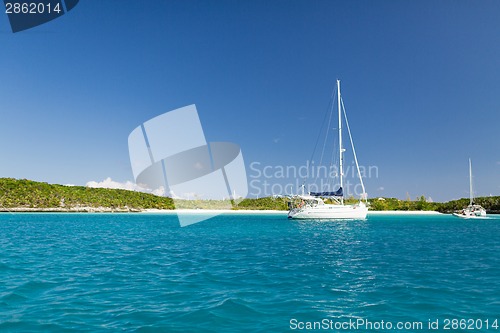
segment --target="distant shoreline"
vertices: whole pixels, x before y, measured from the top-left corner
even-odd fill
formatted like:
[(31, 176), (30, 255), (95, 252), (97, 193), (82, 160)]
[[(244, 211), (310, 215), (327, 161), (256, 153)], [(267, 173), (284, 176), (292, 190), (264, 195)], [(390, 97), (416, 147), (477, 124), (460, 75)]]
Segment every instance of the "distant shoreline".
[(250, 215), (255, 214), (255, 215), (260, 214), (269, 214), (286, 215), (289, 211), (281, 210), (237, 210), (219, 209), (221, 210), (213, 209), (183, 209), (169, 210), (151, 209), (147, 209), (141, 212), (143, 214), (212, 214), (216, 213), (231, 214)]
[(435, 211), (410, 211), (389, 210), (385, 211), (368, 211), (368, 215), (448, 215), (450, 214), (446, 214)]
[[(7, 208), (0, 207), (0, 212), (5, 213), (126, 213), (149, 214), (165, 214), (169, 215), (180, 214), (213, 214), (218, 213), (222, 214), (245, 215), (262, 215), (266, 214), (279, 215), (286, 215), (289, 211), (281, 210), (252, 210), (202, 209), (177, 209), (173, 210), (151, 209), (145, 209), (141, 210), (137, 209), (125, 209), (121, 208), (117, 209), (105, 207), (82, 207), (64, 208), (60, 207), (56, 208), (36, 208), (20, 207), (5, 209)], [(408, 211), (388, 210), (386, 211), (368, 211), (368, 215), (446, 215), (436, 211)]]
[[(153, 209), (149, 209), (140, 213), (144, 214), (155, 214), (153, 213), (162, 214), (208, 214), (217, 213), (241, 215), (264, 214), (269, 214), (286, 215), (289, 211), (277, 210), (216, 210), (194, 209), (163, 210)], [(368, 211), (368, 215), (447, 215), (436, 211)]]
[(139, 213), (143, 210), (135, 209), (119, 208), (97, 207), (79, 207), (65, 208), (61, 207), (51, 208), (42, 208), (20, 207), (8, 208), (0, 207), (0, 212), (11, 213), (51, 213), (49, 212), (56, 213)]

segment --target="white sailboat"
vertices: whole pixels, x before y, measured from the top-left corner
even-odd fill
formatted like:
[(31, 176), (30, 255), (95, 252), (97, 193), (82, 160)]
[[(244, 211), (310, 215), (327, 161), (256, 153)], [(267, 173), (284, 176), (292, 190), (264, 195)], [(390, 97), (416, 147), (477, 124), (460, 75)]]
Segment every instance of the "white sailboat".
[[(304, 185), (302, 188), (302, 194), (290, 197), (290, 210), (288, 214), (288, 218), (293, 219), (365, 219), (368, 211), (366, 204), (366, 194), (358, 163), (350, 130), (345, 111), (343, 111), (350, 139), (357, 171), (363, 192), (363, 196), (358, 203), (351, 205), (344, 204), (343, 191), (343, 154), (345, 150), (342, 145), (342, 113), (343, 105), (340, 92), (340, 80), (337, 80), (338, 123), (339, 147), (339, 170), (340, 186), (338, 190), (334, 192), (310, 192), (307, 196), (304, 192)], [(336, 204), (326, 204), (323, 198), (331, 198)], [(365, 202), (362, 201), (364, 196)]]
[(470, 202), (468, 206), (459, 212), (452, 214), (454, 215), (461, 218), (479, 218), (486, 217), (486, 210), (481, 206), (477, 204), (474, 204), (473, 188), (472, 181), (472, 173), (471, 160), (469, 157), (469, 171), (470, 189), (469, 187), (470, 193)]

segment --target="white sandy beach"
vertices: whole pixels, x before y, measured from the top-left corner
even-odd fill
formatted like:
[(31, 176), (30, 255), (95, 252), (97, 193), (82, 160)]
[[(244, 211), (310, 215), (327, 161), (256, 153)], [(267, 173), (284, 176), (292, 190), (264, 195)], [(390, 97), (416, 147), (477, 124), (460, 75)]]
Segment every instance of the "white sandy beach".
[[(18, 207), (6, 209), (0, 208), (0, 212), (7, 212), (11, 213), (22, 212), (30, 212), (34, 213), (39, 212), (66, 213), (76, 212), (83, 213), (123, 213), (146, 214), (176, 214), (197, 215), (208, 214), (206, 215), (220, 214), (243, 215), (287, 215), (288, 211), (280, 210), (234, 210), (222, 209), (218, 210), (198, 209), (180, 209), (172, 210), (150, 209), (146, 209), (142, 211), (137, 210), (121, 209), (102, 207), (85, 207), (80, 207), (63, 208), (61, 207), (53, 208), (36, 208)], [(372, 215), (442, 215), (444, 214), (434, 211), (368, 211), (368, 216)]]
[(444, 214), (436, 211), (368, 211), (368, 215), (442, 215)]
[(151, 209), (147, 209), (140, 213), (145, 213), (174, 214), (215, 214), (219, 213), (228, 214), (239, 214), (243, 215), (254, 214), (267, 214), (286, 215), (289, 211), (271, 210), (219, 210), (197, 209), (183, 209), (169, 210)]
[[(265, 214), (286, 215), (289, 211), (273, 210), (217, 210), (195, 209), (162, 210), (158, 209), (147, 209), (140, 213), (152, 214), (150, 213), (165, 214), (215, 214), (219, 213), (226, 214), (239, 214), (243, 215), (254, 214)], [(443, 214), (435, 211), (369, 211), (367, 215), (441, 215)]]

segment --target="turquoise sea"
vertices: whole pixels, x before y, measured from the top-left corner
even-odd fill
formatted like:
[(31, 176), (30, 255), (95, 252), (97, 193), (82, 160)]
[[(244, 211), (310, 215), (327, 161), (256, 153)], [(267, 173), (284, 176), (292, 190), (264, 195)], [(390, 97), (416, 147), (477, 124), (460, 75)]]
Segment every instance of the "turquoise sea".
[(467, 332), (471, 331), (500, 332), (500, 297), (500, 218), (470, 221), (447, 216), (371, 216), (365, 221), (321, 222), (289, 222), (285, 216), (260, 215), (225, 215), (181, 229), (175, 216), (138, 214), (10, 214), (0, 214), (0, 332), (105, 332), (126, 331), (149, 332), (272, 332), (303, 331), (307, 328), (335, 332), (384, 332)]

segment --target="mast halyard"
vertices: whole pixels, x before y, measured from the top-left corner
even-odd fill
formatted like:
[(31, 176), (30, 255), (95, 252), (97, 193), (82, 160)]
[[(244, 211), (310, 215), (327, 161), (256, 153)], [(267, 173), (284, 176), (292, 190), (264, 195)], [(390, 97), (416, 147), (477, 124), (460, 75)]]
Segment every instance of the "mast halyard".
[(473, 192), (472, 177), (472, 173), (471, 160), (469, 157), (469, 171), (470, 189), (470, 205), (473, 205)]
[[(340, 84), (340, 80), (337, 80), (337, 86), (338, 108), (338, 112), (339, 134), (339, 171), (340, 183), (340, 187), (343, 191), (343, 158), (342, 137), (342, 124), (341, 109), (341, 105)], [(344, 203), (343, 196), (342, 195), (340, 199), (342, 206)]]
[(341, 99), (342, 104), (342, 108), (346, 125), (348, 132), (353, 153), (354, 159), (356, 166), (359, 179), (362, 189), (363, 193), (362, 191), (361, 201), (364, 197), (365, 202), (367, 202), (367, 196), (363, 181), (361, 172), (360, 171), (359, 164), (357, 158), (356, 152), (350, 129), (348, 120), (344, 105), (342, 100)]

